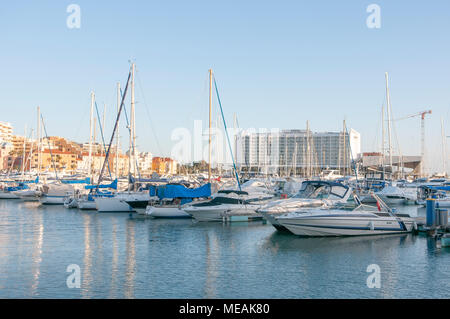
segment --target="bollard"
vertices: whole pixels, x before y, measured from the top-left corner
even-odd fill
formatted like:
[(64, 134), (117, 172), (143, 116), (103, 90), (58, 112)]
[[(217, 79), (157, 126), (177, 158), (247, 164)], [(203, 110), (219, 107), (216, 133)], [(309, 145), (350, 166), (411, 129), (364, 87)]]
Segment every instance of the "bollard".
[(431, 227), (435, 226), (436, 220), (435, 200), (436, 199), (431, 199), (429, 197), (426, 201), (426, 226)]

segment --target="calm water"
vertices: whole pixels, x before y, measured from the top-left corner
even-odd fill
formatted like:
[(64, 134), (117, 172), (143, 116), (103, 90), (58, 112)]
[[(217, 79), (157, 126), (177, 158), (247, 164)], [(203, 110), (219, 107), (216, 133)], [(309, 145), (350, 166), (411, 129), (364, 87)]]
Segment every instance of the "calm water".
[[(395, 235), (379, 237), (323, 238), (308, 239), (277, 233), (272, 226), (259, 223), (238, 223), (230, 226), (217, 223), (194, 223), (190, 220), (157, 220), (130, 218), (128, 214), (102, 214), (69, 210), (55, 206), (43, 207), (36, 204), (2, 199), (0, 203), (0, 298), (303, 298), (450, 298), (450, 249), (437, 249), (434, 241), (423, 236)], [(369, 264), (378, 264), (381, 269), (381, 289), (369, 289), (366, 284), (367, 275), (366, 269)], [(69, 275), (66, 269), (69, 264), (78, 264), (81, 270), (81, 287), (69, 289), (65, 281)], [(423, 215), (424, 211), (411, 207), (404, 207), (409, 213)]]

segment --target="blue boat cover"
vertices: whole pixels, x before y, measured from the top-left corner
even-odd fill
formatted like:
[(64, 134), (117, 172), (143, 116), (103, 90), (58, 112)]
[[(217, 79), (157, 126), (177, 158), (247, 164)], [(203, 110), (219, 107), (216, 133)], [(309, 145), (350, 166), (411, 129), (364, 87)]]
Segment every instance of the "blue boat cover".
[(19, 183), (18, 186), (14, 187), (8, 187), (5, 189), (9, 192), (17, 191), (20, 190), (29, 189), (29, 187), (24, 183)]
[(419, 187), (423, 188), (427, 188), (433, 190), (439, 190), (446, 191), (450, 191), (450, 186), (441, 186), (435, 185), (437, 186), (429, 185), (423, 185)]
[[(117, 189), (118, 180), (116, 179), (110, 184), (98, 185), (98, 187), (99, 189), (104, 188), (108, 188)], [(96, 189), (97, 187), (97, 185), (87, 185), (86, 184), (85, 189)]]
[(90, 179), (89, 177), (83, 180), (61, 180), (62, 183), (67, 184), (90, 184)]
[[(211, 196), (211, 185), (212, 184), (208, 183), (200, 187), (192, 189), (186, 187), (182, 185), (166, 185), (157, 187), (157, 195), (160, 199), (165, 198), (192, 198), (207, 197)], [(151, 194), (151, 188), (150, 190), (150, 196)]]
[(147, 179), (143, 178), (135, 179), (131, 174), (129, 177), (129, 181), (131, 184), (138, 183), (167, 183), (168, 181), (167, 179), (161, 178), (151, 178)]

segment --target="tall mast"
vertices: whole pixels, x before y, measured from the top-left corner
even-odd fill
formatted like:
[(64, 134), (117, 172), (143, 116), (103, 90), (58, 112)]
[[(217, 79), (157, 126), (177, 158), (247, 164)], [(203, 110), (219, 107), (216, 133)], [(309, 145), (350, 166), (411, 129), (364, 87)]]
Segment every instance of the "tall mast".
[(442, 143), (442, 148), (443, 170), (444, 176), (448, 175), (446, 173), (446, 144), (444, 126), (443, 118), (441, 116), (441, 125)]
[(385, 75), (386, 77), (386, 94), (387, 102), (388, 130), (389, 153), (389, 163), (391, 172), (391, 176), (393, 173), (393, 169), (392, 154), (392, 150), (391, 131), (391, 107), (390, 100), (389, 81), (389, 76), (387, 71)]
[[(105, 121), (106, 107), (106, 103), (104, 103), (104, 107), (102, 119), (102, 130), (100, 131), (105, 132)], [(101, 149), (101, 153), (103, 156), (104, 152), (104, 148), (103, 146), (99, 149)]]
[(384, 124), (385, 126), (384, 113), (384, 105), (382, 105), (382, 110), (381, 114), (382, 118), (382, 140), (381, 145), (382, 161), (383, 179), (385, 179), (385, 129)]
[(306, 134), (307, 150), (306, 154), (307, 160), (307, 178), (310, 179), (311, 175), (311, 162), (310, 147), (309, 130), (309, 121), (307, 121), (306, 124), (307, 130)]
[(28, 125), (25, 125), (24, 133), (23, 146), (22, 163), (22, 180), (24, 180), (25, 165), (25, 161), (26, 145), (27, 126)]
[(209, 152), (208, 171), (208, 182), (212, 181), (211, 180), (211, 131), (212, 111), (212, 69), (209, 69), (209, 80), (210, 84), (209, 93)]
[(133, 175), (135, 175), (136, 156), (135, 152), (136, 144), (135, 121), (135, 80), (135, 65), (136, 64), (132, 63), (132, 67), (131, 88), (131, 118), (130, 120), (131, 128), (132, 150), (131, 149), (132, 158), (131, 156), (132, 162), (132, 166), (131, 164)]
[(95, 95), (93, 91), (91, 93), (91, 98), (90, 117), (90, 128), (89, 147), (89, 155), (88, 166), (89, 164), (88, 173), (90, 178), (92, 179), (92, 146), (93, 126), (93, 121), (94, 123), (93, 117), (94, 105)]
[[(119, 128), (117, 127), (116, 145), (116, 149), (115, 168), (115, 174), (116, 178), (118, 178), (119, 172), (118, 166), (119, 162)], [(120, 84), (118, 81), (117, 86), (117, 113), (119, 113), (121, 98), (120, 88)]]
[(41, 164), (41, 140), (40, 142), (41, 134), (40, 136), (41, 132), (40, 111), (40, 107), (38, 105), (37, 110), (37, 152), (38, 158), (37, 171), (38, 176), (40, 176)]
[(344, 118), (343, 125), (343, 170), (344, 174), (342, 175), (346, 176), (347, 168), (347, 158), (346, 141), (346, 122)]

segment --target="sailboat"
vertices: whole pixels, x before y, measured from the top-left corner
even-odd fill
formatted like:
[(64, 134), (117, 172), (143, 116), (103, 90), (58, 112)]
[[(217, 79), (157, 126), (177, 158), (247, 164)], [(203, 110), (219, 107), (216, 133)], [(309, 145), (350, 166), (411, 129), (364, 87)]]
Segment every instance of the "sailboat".
[[(128, 205), (126, 201), (149, 201), (150, 197), (148, 193), (140, 190), (134, 190), (134, 184), (130, 184), (131, 177), (129, 180), (129, 186), (127, 191), (118, 192), (111, 196), (102, 196), (94, 197), (95, 204), (98, 212), (102, 213), (125, 212), (134, 212), (133, 208)], [(127, 91), (129, 82), (131, 77), (131, 115), (129, 128), (130, 138), (129, 163), (129, 168), (135, 171), (136, 165), (136, 145), (135, 122), (135, 80), (134, 82), (135, 74), (135, 64), (132, 62), (130, 73), (120, 107), (115, 126), (109, 147), (110, 148), (114, 138), (116, 131), (120, 114)], [(105, 165), (108, 161), (109, 152), (108, 150), (99, 179), (100, 182)]]

